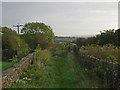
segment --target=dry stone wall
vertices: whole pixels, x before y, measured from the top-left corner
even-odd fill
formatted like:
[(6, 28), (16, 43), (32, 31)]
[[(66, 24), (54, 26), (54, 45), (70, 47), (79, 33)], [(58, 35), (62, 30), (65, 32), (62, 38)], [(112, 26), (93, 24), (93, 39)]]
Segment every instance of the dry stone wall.
[(108, 84), (111, 88), (119, 88), (120, 90), (120, 65), (119, 64), (115, 64), (108, 62), (107, 61), (98, 59), (92, 56), (81, 54), (83, 53), (80, 53), (76, 56), (81, 66), (84, 66), (82, 67), (89, 69), (87, 70), (91, 70), (91, 71), (96, 73), (103, 81), (104, 82)]
[(31, 65), (33, 58), (34, 53), (32, 53), (23, 58), (17, 63), (13, 65), (13, 66), (2, 72), (2, 88), (5, 88), (12, 85), (13, 84), (15, 80), (19, 79), (19, 78), (22, 74), (24, 68), (29, 67), (27, 66)]

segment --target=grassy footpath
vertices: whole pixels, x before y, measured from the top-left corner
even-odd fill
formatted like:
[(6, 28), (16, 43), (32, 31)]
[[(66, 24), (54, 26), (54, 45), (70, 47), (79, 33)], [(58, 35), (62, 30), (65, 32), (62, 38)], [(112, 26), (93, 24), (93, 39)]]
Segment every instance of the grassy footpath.
[(54, 76), (53, 78), (56, 83), (55, 87), (56, 86), (58, 88), (89, 88), (102, 87), (101, 81), (95, 76), (97, 75), (92, 74), (88, 71), (83, 71), (85, 70), (80, 69), (80, 67), (76, 61), (74, 56), (70, 53), (65, 57), (53, 57), (51, 63), (51, 67), (48, 68), (49, 72), (51, 72), (55, 75)]
[(100, 80), (93, 74), (86, 70), (87, 71), (82, 70), (78, 64), (74, 56), (70, 53), (64, 57), (60, 57), (56, 56), (51, 58), (51, 59), (45, 68), (41, 65), (40, 69), (35, 66), (32, 66), (26, 69), (20, 79), (16, 81), (16, 83), (11, 87), (14, 88), (91, 88), (102, 87), (102, 84)]

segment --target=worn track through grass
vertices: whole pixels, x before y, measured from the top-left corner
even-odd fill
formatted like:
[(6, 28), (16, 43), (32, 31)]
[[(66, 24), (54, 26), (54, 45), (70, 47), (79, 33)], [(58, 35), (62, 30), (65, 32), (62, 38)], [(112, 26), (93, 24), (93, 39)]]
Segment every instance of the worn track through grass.
[[(86, 70), (83, 70), (79, 65), (77, 62), (77, 61), (72, 53), (68, 53), (66, 56), (62, 57), (56, 56), (52, 57), (50, 61), (48, 63), (45, 71), (41, 68), (42, 69), (37, 69), (37, 67), (33, 66), (26, 69), (24, 73), (26, 73), (25, 74), (21, 76), (19, 84), (18, 82), (13, 85), (12, 87), (15, 88), (46, 88), (92, 88), (101, 87), (103, 86), (100, 79), (94, 74)], [(23, 78), (27, 78), (26, 77), (31, 79), (31, 81), (27, 81), (26, 79), (25, 83)]]
[(73, 54), (69, 53), (67, 56), (63, 57), (53, 57), (51, 63), (51, 67), (48, 68), (49, 72), (51, 72), (55, 74), (55, 76), (51, 78), (55, 78), (56, 83), (58, 84), (57, 87), (60, 88), (89, 88), (102, 87), (102, 85), (100, 79), (95, 76), (97, 75), (90, 73), (92, 72), (87, 71), (87, 70), (85, 71), (81, 69), (79, 68), (81, 68), (78, 64), (76, 59), (75, 58)]

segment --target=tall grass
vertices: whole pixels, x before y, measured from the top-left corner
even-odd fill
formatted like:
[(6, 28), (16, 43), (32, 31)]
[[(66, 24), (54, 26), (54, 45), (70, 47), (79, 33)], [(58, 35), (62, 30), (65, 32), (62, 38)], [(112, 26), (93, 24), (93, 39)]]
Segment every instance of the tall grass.
[(19, 80), (16, 80), (14, 84), (13, 84), (11, 88), (40, 88), (47, 87), (50, 83), (48, 80), (49, 76), (50, 78), (47, 68), (49, 61), (50, 63), (51, 53), (50, 54), (49, 50), (42, 50), (38, 47), (40, 46), (38, 46), (35, 53), (33, 57), (33, 65), (32, 65), (25, 69), (22, 75)]
[(108, 62), (117, 63), (120, 61), (120, 57), (119, 59), (120, 53), (119, 54), (120, 50), (120, 47), (116, 47), (112, 45), (111, 44), (102, 46), (102, 47), (98, 45), (95, 44), (86, 46), (85, 47), (80, 49), (80, 52), (84, 53), (84, 54), (93, 56), (99, 59), (102, 59), (108, 61)]

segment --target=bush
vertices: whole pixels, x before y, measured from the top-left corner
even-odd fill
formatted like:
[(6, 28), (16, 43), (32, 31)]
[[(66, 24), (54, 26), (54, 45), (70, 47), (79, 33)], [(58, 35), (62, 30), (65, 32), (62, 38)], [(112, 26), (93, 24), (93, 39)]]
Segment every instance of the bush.
[(67, 53), (67, 49), (66, 49), (64, 44), (54, 44), (54, 46), (49, 50), (51, 51), (53, 56), (65, 56)]
[(36, 51), (36, 52), (33, 57), (33, 62), (35, 66), (37, 64), (38, 67), (42, 66), (43, 64), (43, 66), (47, 64), (47, 63), (50, 59), (51, 58), (51, 54), (49, 50), (46, 49), (42, 51), (39, 45), (38, 44)]
[(50, 82), (48, 82), (49, 80), (47, 79), (52, 77), (50, 77), (50, 73), (48, 71), (48, 67), (46, 66), (49, 66), (51, 56), (51, 52), (50, 54), (49, 50), (42, 50), (40, 49), (40, 45), (38, 45), (36, 49), (36, 51), (33, 57), (33, 64), (30, 66), (24, 69), (23, 73), (19, 80), (16, 80), (14, 84), (13, 83), (12, 88), (22, 88), (20, 87), (25, 88), (43, 88), (44, 84), (43, 86), (44, 82), (46, 86), (47, 83), (49, 86)]
[[(2, 37), (2, 49), (4, 50), (5, 49), (13, 51), (17, 51), (17, 57), (20, 58), (28, 54), (29, 53), (28, 46), (25, 42), (25, 41), (20, 38), (20, 36), (16, 33), (17, 32), (12, 30), (12, 29), (6, 27), (2, 27), (2, 34), (3, 32)], [(8, 54), (9, 56), (9, 53)]]
[[(5, 27), (2, 28), (2, 34), (3, 32), (2, 37), (2, 49), (8, 49), (17, 50), (19, 45), (18, 46), (19, 42), (19, 38), (16, 32), (9, 28)], [(18, 40), (18, 41), (17, 42), (17, 40)]]
[(12, 58), (12, 63), (14, 64), (18, 62), (18, 57), (16, 56)]
[(110, 44), (108, 45), (103, 45), (103, 47), (102, 47), (98, 45), (97, 45), (93, 44), (95, 45), (90, 45), (86, 46), (83, 48), (81, 48), (80, 52), (85, 53), (83, 54), (91, 55), (100, 59), (101, 59), (105, 60), (109, 62), (118, 63), (119, 59), (120, 61), (119, 55), (120, 55), (119, 51), (120, 53), (120, 48), (118, 47), (116, 47)]

